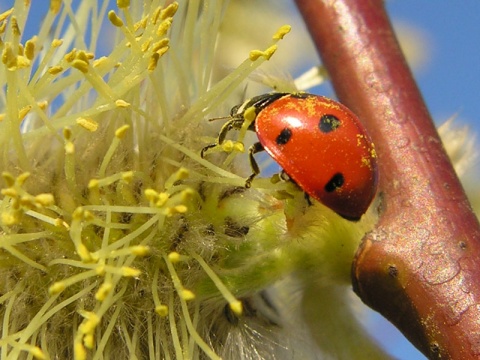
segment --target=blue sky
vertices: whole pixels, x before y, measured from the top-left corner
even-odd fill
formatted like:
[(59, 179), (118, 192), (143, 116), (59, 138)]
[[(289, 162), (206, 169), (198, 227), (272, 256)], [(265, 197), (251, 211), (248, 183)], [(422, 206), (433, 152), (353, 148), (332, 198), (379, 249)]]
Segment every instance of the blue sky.
[[(424, 66), (414, 72), (419, 86), (435, 121), (438, 125), (451, 116), (458, 115), (459, 123), (467, 123), (471, 125), (472, 131), (478, 133), (480, 126), (480, 0), (464, 0), (460, 1), (448, 0), (422, 1), (416, 0), (386, 0), (386, 6), (394, 22), (400, 22), (417, 28), (423, 32), (429, 41), (429, 52), (428, 59)], [(416, 360), (426, 359), (414, 349), (392, 328), (377, 320), (379, 316), (375, 316), (372, 324), (374, 333), (381, 336), (382, 340), (397, 359)], [(10, 7), (14, 0), (0, 0), (0, 11)], [(32, 16), (42, 17), (42, 12), (32, 12)], [(33, 33), (31, 29), (26, 31), (26, 39)], [(32, 23), (39, 19), (31, 18)]]
[(475, 0), (449, 1), (445, 0), (434, 1), (391, 0), (386, 2), (387, 7), (393, 19), (411, 24), (425, 32), (431, 41), (429, 60), (423, 68), (415, 73), (420, 88), (431, 112), (437, 123), (457, 113), (460, 120), (472, 124), (473, 131), (478, 131), (480, 123), (480, 2)]

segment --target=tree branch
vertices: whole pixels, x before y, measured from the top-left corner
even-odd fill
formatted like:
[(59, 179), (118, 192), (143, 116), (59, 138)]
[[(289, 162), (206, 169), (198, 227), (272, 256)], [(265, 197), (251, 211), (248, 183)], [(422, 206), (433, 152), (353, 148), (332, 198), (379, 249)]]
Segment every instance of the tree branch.
[(354, 261), (352, 272), (354, 289), (365, 303), (381, 313), (394, 324), (428, 357), (434, 359), (477, 359), (480, 355), (480, 236), (479, 225), (443, 147), (422, 98), (402, 55), (381, 0), (296, 0), (331, 78), (339, 99), (353, 110), (363, 120), (376, 146), (380, 173), (380, 219), (375, 229), (365, 237)]

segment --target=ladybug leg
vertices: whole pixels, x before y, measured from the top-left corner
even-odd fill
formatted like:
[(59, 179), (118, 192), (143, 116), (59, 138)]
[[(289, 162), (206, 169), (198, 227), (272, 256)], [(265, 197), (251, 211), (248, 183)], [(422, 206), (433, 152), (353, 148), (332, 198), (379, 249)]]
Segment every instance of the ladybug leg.
[(246, 189), (251, 187), (251, 183), (256, 176), (260, 173), (260, 170), (258, 165), (253, 155), (259, 152), (264, 151), (264, 149), (263, 145), (259, 142), (258, 142), (249, 147), (249, 157), (250, 165), (252, 169), (253, 173), (246, 179), (245, 185)]
[(233, 129), (240, 129), (243, 124), (244, 120), (242, 119), (236, 118), (232, 118), (232, 119), (226, 122), (222, 127), (219, 133), (218, 138), (216, 143), (211, 144), (207, 145), (203, 148), (202, 149), (200, 154), (203, 159), (205, 154), (205, 153), (208, 149), (213, 148), (223, 143), (229, 131)]
[(209, 149), (217, 146), (219, 144), (215, 143), (211, 143), (213, 144), (205, 145), (207, 146), (203, 147), (200, 153), (201, 158), (204, 158), (205, 152)]
[(308, 206), (312, 206), (313, 204), (310, 198), (310, 195), (308, 193), (304, 192), (304, 196)]
[(279, 178), (284, 181), (293, 181), (286, 172), (282, 169), (279, 175)]
[[(279, 178), (283, 180), (284, 181), (288, 181), (293, 183), (300, 189), (301, 189), (296, 182), (292, 179), (290, 177), (284, 170), (282, 170), (279, 175)], [(306, 201), (308, 206), (312, 206), (313, 204), (311, 200), (310, 195), (306, 192), (304, 192), (304, 197)]]

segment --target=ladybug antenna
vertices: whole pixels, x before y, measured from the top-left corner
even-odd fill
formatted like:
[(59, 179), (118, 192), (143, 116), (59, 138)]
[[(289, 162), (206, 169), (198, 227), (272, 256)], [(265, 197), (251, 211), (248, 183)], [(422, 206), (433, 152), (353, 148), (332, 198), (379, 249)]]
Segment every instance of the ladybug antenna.
[(210, 122), (218, 120), (221, 120), (230, 119), (231, 117), (229, 114), (228, 116), (216, 117), (208, 119), (209, 123)]

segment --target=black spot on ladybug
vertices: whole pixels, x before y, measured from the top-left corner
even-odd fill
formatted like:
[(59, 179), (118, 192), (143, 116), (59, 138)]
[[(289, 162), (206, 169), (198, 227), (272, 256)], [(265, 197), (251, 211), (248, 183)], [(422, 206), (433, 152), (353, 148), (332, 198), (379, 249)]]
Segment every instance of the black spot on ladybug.
[(288, 128), (284, 128), (276, 138), (276, 143), (279, 145), (285, 145), (290, 139), (292, 135), (292, 131)]
[(326, 133), (328, 133), (337, 129), (341, 124), (341, 122), (336, 116), (327, 114), (321, 117), (318, 125), (321, 132)]
[(344, 182), (344, 178), (343, 174), (339, 173), (336, 173), (328, 182), (325, 186), (324, 188), (326, 192), (332, 192), (339, 188), (343, 186)]

